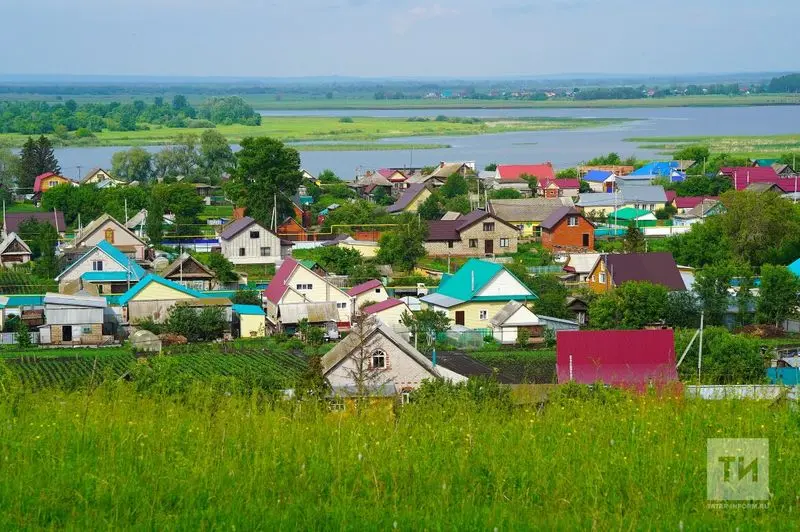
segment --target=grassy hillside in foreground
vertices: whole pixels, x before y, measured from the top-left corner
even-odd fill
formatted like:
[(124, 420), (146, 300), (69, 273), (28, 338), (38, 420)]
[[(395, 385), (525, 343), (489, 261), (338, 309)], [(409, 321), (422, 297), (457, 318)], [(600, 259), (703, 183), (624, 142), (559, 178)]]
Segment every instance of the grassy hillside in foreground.
[[(264, 117), (260, 126), (230, 125), (220, 125), (214, 129), (222, 134), (233, 144), (248, 136), (269, 136), (288, 142), (321, 141), (343, 142), (352, 144), (356, 141), (374, 141), (385, 138), (424, 136), (452, 136), (521, 131), (533, 131), (559, 129), (572, 129), (607, 126), (623, 123), (625, 119), (565, 118), (540, 117), (534, 118), (515, 118), (468, 121), (443, 120), (411, 121), (401, 118), (356, 117), (344, 122), (338, 117), (298, 116)], [(80, 139), (51, 137), (56, 145), (100, 146), (155, 145), (173, 143), (179, 136), (193, 133), (199, 135), (203, 129), (172, 128), (149, 125), (149, 130), (125, 131), (103, 131), (90, 138)], [(0, 143), (18, 147), (27, 139), (27, 135), (13, 134), (0, 134)], [(383, 144), (365, 143), (366, 147), (386, 149)], [(337, 145), (328, 145), (329, 150), (338, 150)], [(315, 149), (324, 149), (326, 145), (318, 144)]]
[[(45, 392), (19, 395), (0, 401), (0, 452), (4, 482), (0, 483), (0, 524), (4, 529), (35, 528), (96, 529), (173, 529), (434, 530), (598, 529), (605, 530), (792, 529), (800, 490), (795, 478), (800, 466), (800, 416), (787, 405), (758, 402), (675, 400), (607, 396), (602, 400), (563, 400), (541, 408), (521, 408), (449, 398), (409, 405), (393, 413), (390, 405), (372, 407), (358, 417), (351, 411), (332, 413), (294, 402), (263, 403), (251, 397), (229, 396), (210, 387), (196, 389), (181, 399), (134, 392), (123, 383), (88, 394)], [(767, 509), (713, 509), (706, 499), (706, 439), (720, 437), (768, 438), (770, 443), (769, 486), (772, 496)]]

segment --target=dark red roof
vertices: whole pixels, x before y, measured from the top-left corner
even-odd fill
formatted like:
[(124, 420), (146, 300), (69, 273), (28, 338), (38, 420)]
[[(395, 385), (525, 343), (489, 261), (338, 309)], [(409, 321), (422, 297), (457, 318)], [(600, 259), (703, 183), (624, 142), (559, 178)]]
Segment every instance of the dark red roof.
[(394, 298), (390, 298), (386, 300), (369, 306), (362, 309), (365, 314), (373, 314), (394, 307), (398, 305), (404, 304), (403, 301)]
[(292, 273), (300, 264), (292, 258), (286, 258), (279, 269), (276, 271), (275, 275), (264, 291), (264, 297), (269, 301), (277, 305), (288, 289), (287, 282)]
[(690, 209), (695, 207), (707, 199), (712, 200), (717, 200), (720, 198), (717, 196), (693, 196), (689, 197), (676, 197), (674, 202), (675, 208), (686, 209)]
[(572, 207), (563, 206), (557, 209), (540, 224), (541, 229), (552, 230), (562, 219), (568, 215), (578, 215), (585, 219), (582, 212)]
[(771, 165), (763, 167), (724, 167), (719, 170), (721, 174), (730, 177), (733, 183), (735, 190), (744, 190), (749, 184), (766, 182), (780, 185), (782, 181), (791, 178), (782, 178)]
[(456, 220), (435, 220), (427, 222), (429, 231), (427, 241), (451, 241), (460, 240), (459, 232), (473, 225), (484, 218), (490, 217), (498, 223), (502, 223), (516, 230), (516, 227), (512, 226), (503, 220), (492, 214), (480, 209), (477, 209), (460, 217)]
[(666, 193), (667, 203), (673, 203), (677, 197), (677, 193), (673, 190), (669, 190), (664, 192)]
[(351, 296), (355, 296), (368, 291), (382, 286), (381, 281), (373, 279), (355, 286), (350, 289), (347, 294)]
[(555, 184), (558, 188), (565, 189), (565, 188), (570, 189), (580, 189), (580, 183), (578, 179), (564, 178), (566, 179), (545, 179), (540, 181), (540, 185), (543, 189), (548, 187), (552, 184)]
[(526, 174), (537, 177), (540, 181), (550, 179), (555, 179), (555, 174), (551, 163), (538, 164), (518, 165), (497, 165), (497, 171), (501, 182), (525, 182), (519, 177), (523, 174)]
[(610, 273), (613, 283), (618, 286), (627, 281), (645, 281), (662, 285), (673, 291), (684, 291), (686, 287), (671, 253), (667, 252), (653, 253), (608, 254), (603, 257), (606, 263), (606, 270)]
[(591, 384), (601, 381), (606, 384), (642, 390), (650, 384), (659, 385), (678, 381), (676, 366), (674, 335), (671, 329), (648, 330), (564, 331), (557, 331), (557, 372), (559, 384), (572, 380), (582, 384)]
[[(63, 212), (57, 210), (55, 213), (51, 212), (31, 212), (9, 213), (5, 214), (6, 232), (9, 233), (14, 232), (19, 233), (19, 226), (26, 220), (34, 219), (40, 222), (48, 223), (54, 227), (60, 232), (64, 232), (66, 228)], [(31, 235), (20, 235), (23, 240), (31, 239)]]

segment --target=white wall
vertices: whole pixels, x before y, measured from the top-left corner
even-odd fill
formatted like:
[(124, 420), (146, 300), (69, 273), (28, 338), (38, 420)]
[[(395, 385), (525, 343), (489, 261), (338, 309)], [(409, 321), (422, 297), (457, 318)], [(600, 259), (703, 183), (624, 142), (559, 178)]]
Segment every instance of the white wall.
[[(256, 223), (253, 223), (247, 228), (236, 235), (230, 241), (220, 237), (220, 242), (222, 254), (234, 264), (263, 264), (274, 263), (280, 260), (281, 256), (281, 248), (280, 239), (275, 235)], [(261, 256), (261, 247), (269, 248), (269, 255), (265, 256)], [(254, 238), (250, 237), (251, 231), (258, 231), (260, 237)], [(240, 256), (240, 248), (244, 248), (245, 252), (244, 256)]]

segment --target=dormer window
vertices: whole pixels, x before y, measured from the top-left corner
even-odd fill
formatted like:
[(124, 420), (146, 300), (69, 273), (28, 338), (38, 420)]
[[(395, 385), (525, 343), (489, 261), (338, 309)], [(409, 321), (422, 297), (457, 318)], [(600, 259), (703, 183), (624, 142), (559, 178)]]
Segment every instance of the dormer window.
[(568, 226), (571, 227), (576, 227), (578, 224), (578, 217), (576, 216), (569, 216), (568, 219)]

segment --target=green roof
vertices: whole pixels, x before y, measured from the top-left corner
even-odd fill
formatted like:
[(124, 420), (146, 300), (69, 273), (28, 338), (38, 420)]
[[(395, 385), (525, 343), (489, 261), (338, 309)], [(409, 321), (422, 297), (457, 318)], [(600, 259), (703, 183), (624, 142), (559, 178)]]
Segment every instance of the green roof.
[(752, 161), (759, 167), (766, 167), (771, 166), (779, 161), (779, 159), (775, 158), (766, 158), (762, 159), (756, 159)]
[(477, 259), (470, 259), (456, 272), (449, 278), (440, 284), (437, 293), (446, 296), (466, 301), (470, 299), (495, 277), (503, 268), (500, 264), (484, 261)]
[(638, 209), (630, 207), (626, 207), (614, 212), (608, 213), (607, 219), (613, 219), (615, 218), (625, 220), (635, 220), (643, 216), (651, 214), (651, 211), (644, 209)]
[(301, 265), (310, 270), (312, 270), (318, 264), (317, 261), (309, 259), (305, 259), (298, 261)]

